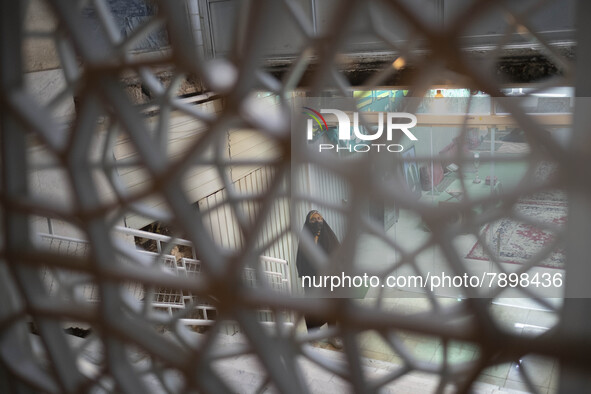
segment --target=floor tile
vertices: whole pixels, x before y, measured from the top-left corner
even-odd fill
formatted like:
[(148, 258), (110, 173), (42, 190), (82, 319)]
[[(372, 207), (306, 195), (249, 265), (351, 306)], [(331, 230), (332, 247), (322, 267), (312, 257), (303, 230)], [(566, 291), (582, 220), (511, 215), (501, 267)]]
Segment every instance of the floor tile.
[(502, 364), (496, 365), (486, 368), (482, 373), (482, 374), (503, 379), (506, 379), (508, 376), (510, 368), (510, 363), (506, 363)]
[(362, 356), (368, 358), (381, 361), (390, 362), (394, 359), (393, 355), (391, 354), (379, 352), (368, 350), (362, 349), (361, 352)]
[[(534, 385), (549, 387), (555, 363), (554, 359), (533, 355), (521, 358), (521, 367), (524, 368), (529, 377), (532, 381)], [(515, 381), (524, 381), (522, 376), (516, 363), (513, 363), (509, 372), (508, 379)]]
[(531, 310), (528, 317), (526, 321), (527, 324), (536, 326), (540, 327), (551, 328), (558, 323), (559, 317), (556, 313), (552, 312), (540, 311)]
[(553, 371), (552, 370), (549, 386), (551, 389), (555, 389), (557, 391), (559, 385), (560, 373), (560, 365), (557, 363), (555, 363)]
[(477, 381), (501, 387), (503, 387), (506, 381), (506, 379), (492, 376), (491, 375), (481, 374), (477, 379)]
[(439, 346), (438, 341), (434, 341), (430, 342), (418, 342), (414, 347), (412, 353), (418, 360), (430, 362), (434, 358), (436, 351)]
[[(447, 359), (448, 363), (453, 364), (459, 364), (471, 361), (475, 358), (475, 352), (471, 350), (464, 349), (460, 346), (448, 346), (447, 353)], [(444, 348), (441, 346), (437, 348), (436, 352), (431, 361), (433, 363), (439, 364), (443, 362)]]
[[(527, 393), (532, 393), (532, 392), (528, 387), (525, 383), (511, 380), (507, 379), (503, 388), (513, 390), (518, 390), (523, 391)], [(533, 385), (537, 392), (533, 392), (535, 394), (547, 394), (548, 390), (548, 387), (544, 386), (537, 386)]]

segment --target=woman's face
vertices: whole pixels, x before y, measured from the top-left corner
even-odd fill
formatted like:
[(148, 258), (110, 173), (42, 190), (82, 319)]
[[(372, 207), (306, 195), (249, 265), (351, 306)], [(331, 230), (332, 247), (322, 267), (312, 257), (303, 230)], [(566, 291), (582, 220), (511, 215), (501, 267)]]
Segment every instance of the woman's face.
[(321, 215), (316, 212), (311, 215), (309, 220), (314, 233), (318, 233), (321, 231), (323, 223), (323, 219)]
[(310, 223), (312, 223), (323, 222), (323, 218), (317, 211), (310, 216)]

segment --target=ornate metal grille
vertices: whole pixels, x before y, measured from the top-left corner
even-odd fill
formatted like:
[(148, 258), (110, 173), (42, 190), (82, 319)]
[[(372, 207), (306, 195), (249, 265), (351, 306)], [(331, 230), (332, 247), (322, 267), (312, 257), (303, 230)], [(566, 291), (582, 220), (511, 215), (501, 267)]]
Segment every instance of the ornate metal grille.
[[(559, 361), (561, 370), (560, 392), (588, 391), (589, 343), (589, 302), (583, 291), (589, 276), (591, 211), (588, 175), (591, 139), (587, 129), (591, 112), (583, 97), (591, 92), (585, 71), (591, 69), (588, 16), (591, 2), (577, 1), (578, 30), (547, 31), (544, 16), (555, 12), (558, 20), (574, 9), (574, 2), (540, 1), (519, 2), (475, 0), (459, 6), (451, 1), (341, 1), (317, 16), (318, 2), (257, 0), (240, 2), (230, 49), (216, 58), (207, 58), (193, 16), (199, 15), (195, 2), (155, 1), (148, 15), (127, 18), (127, 30), (121, 31), (113, 3), (106, 0), (77, 1), (47, 0), (45, 14), (52, 22), (37, 29), (25, 18), (27, 1), (5, 1), (0, 4), (0, 49), (2, 160), (0, 286), (0, 392), (214, 392), (275, 390), (281, 392), (415, 390), (408, 379), (424, 379), (425, 390), (468, 392), (486, 389), (478, 383), (484, 369), (537, 354)], [(351, 84), (362, 85), (365, 92), (398, 83), (420, 98), (434, 85), (454, 85), (503, 97), (505, 70), (528, 66), (520, 83), (544, 76), (525, 96), (556, 86), (577, 88), (571, 138), (565, 146), (543, 133), (537, 118), (524, 111), (520, 102), (504, 102), (505, 109), (524, 132), (531, 150), (517, 159), (525, 162), (532, 177), (540, 163), (552, 162), (560, 175), (540, 182), (526, 182), (511, 190), (496, 188), (485, 199), (465, 200), (451, 208), (441, 210), (415, 203), (408, 195), (388, 187), (370, 171), (371, 159), (350, 166), (304, 155), (291, 156), (291, 106), (298, 96), (353, 96)], [(490, 300), (502, 296), (502, 288), (485, 299), (472, 296), (458, 303), (426, 289), (421, 311), (390, 308), (388, 296), (376, 290), (367, 300), (342, 298), (307, 301), (285, 277), (295, 277), (293, 237), (299, 236), (303, 211), (318, 206), (331, 210), (342, 224), (342, 261), (329, 260), (329, 266), (354, 268), (363, 233), (372, 235), (396, 256), (382, 277), (403, 266), (422, 274), (418, 255), (436, 250), (457, 273), (469, 271), (454, 245), (464, 234), (472, 234), (498, 269), (504, 270), (482, 230), (507, 218), (532, 222), (516, 208), (524, 196), (561, 189), (568, 198), (568, 222), (551, 228), (564, 247), (565, 294), (557, 303), (522, 288), (521, 293), (553, 314), (552, 326), (541, 335), (524, 337), (500, 325)], [(117, 235), (117, 227), (131, 218), (167, 223), (196, 250), (197, 256), (171, 257), (172, 242), (147, 259), (125, 236)], [(404, 211), (423, 219), (431, 234), (410, 249), (362, 212), (369, 196), (399, 205)], [(54, 58), (61, 82), (46, 101), (28, 81), (29, 51), (39, 41), (49, 42)], [(291, 189), (291, 180), (314, 168), (341, 179), (351, 196), (341, 205)], [(381, 339), (401, 363), (376, 366), (364, 356), (361, 338), (369, 333)], [(211, 193), (224, 189), (225, 199), (200, 210), (186, 180), (209, 178), (215, 185)], [(212, 233), (211, 214), (229, 209), (238, 247), (220, 244)], [(269, 147), (250, 156), (227, 149), (236, 129), (247, 130)], [(271, 182), (257, 195), (240, 188), (238, 175), (260, 167), (272, 168)], [(439, 343), (440, 359), (424, 361), (404, 339), (417, 334)], [(260, 256), (285, 238), (290, 246), (290, 273), (271, 258), (261, 270)], [(303, 314), (337, 319), (339, 327), (308, 335), (301, 329)], [(273, 55), (277, 36), (288, 26), (297, 33), (284, 59)], [(312, 347), (310, 343), (335, 334), (344, 339), (343, 355)], [(275, 233), (268, 233), (269, 223), (290, 197), (298, 217), (286, 217)], [(474, 359), (454, 364), (450, 356), (458, 343), (476, 348)], [(69, 234), (37, 235), (46, 218), (62, 224)], [(192, 129), (179, 138), (170, 129), (175, 115), (189, 118)], [(525, 366), (518, 371), (526, 391), (540, 392), (536, 378)], [(229, 321), (237, 327), (243, 343), (227, 345), (224, 326)], [(196, 98), (181, 97), (190, 80), (209, 92)], [(553, 253), (544, 249), (523, 263), (526, 272)], [(85, 338), (75, 338), (63, 329), (79, 326), (91, 329)], [(257, 366), (257, 376), (236, 369), (235, 360)], [(183, 320), (207, 321), (207, 330), (190, 330)], [(364, 53), (364, 35), (370, 36), (380, 52)], [(493, 36), (478, 29), (492, 21), (502, 27)], [(461, 118), (458, 136), (468, 135), (469, 115)], [(122, 182), (127, 172), (136, 170), (140, 184)], [(134, 80), (146, 94), (141, 97), (124, 82)], [(436, 153), (415, 160), (444, 161)], [(472, 164), (456, 154), (458, 165)], [(485, 203), (491, 209), (475, 214)]]

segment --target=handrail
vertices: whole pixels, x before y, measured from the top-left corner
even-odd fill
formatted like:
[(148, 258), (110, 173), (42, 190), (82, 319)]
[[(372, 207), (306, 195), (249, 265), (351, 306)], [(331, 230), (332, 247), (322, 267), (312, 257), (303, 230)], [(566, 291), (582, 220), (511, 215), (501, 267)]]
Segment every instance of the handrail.
[(166, 243), (173, 242), (176, 244), (193, 247), (193, 243), (191, 241), (180, 238), (176, 238), (160, 234), (130, 228), (119, 226), (115, 226), (115, 230), (119, 232), (140, 237), (145, 238), (151, 239)]
[(89, 242), (89, 241), (83, 239), (79, 239), (70, 237), (46, 233), (39, 233), (37, 234), (41, 237), (53, 238), (70, 242), (90, 243)]
[[(193, 247), (193, 243), (187, 240), (149, 232), (118, 226), (114, 228), (120, 232), (131, 235), (154, 240), (158, 242), (158, 250), (161, 251), (160, 242), (173, 243)], [(285, 275), (289, 285), (287, 290), (291, 293), (290, 273), (287, 267), (289, 263), (285, 260), (269, 256), (260, 255), (259, 257), (261, 263), (267, 262), (277, 264), (286, 267), (284, 272), (269, 271), (267, 266), (263, 272), (268, 273), (272, 273), (283, 276)], [(88, 245), (89, 241), (82, 239), (46, 233), (37, 233), (42, 238), (51, 238), (69, 242), (84, 243)], [(194, 258), (184, 258), (186, 259), (198, 262), (200, 261)]]
[[(291, 294), (291, 288), (290, 273), (287, 261), (282, 259), (269, 256), (259, 256), (259, 261), (262, 272), (270, 281), (269, 285), (274, 287), (273, 278), (278, 279), (281, 293), (285, 290)], [(156, 241), (158, 252), (152, 252), (140, 250), (135, 251), (139, 253), (147, 253), (162, 257), (169, 255), (162, 255), (161, 242), (190, 246), (194, 252), (193, 244), (190, 241), (145, 231), (117, 226), (115, 231), (125, 234), (150, 239)], [(180, 322), (187, 325), (204, 326), (213, 324), (215, 320), (208, 319), (207, 310), (216, 308), (202, 305), (196, 305), (195, 308), (202, 310), (204, 314), (204, 318), (181, 318)], [(179, 302), (173, 301), (163, 301), (153, 300), (151, 303), (152, 307), (167, 309), (169, 314), (173, 314), (173, 310), (177, 310), (185, 308), (184, 296), (181, 292)], [(43, 233), (38, 233), (38, 238), (89, 245), (89, 241), (81, 239), (53, 234)], [(186, 262), (201, 262), (195, 258), (182, 257), (182, 266), (175, 265), (175, 272), (182, 271), (186, 271), (184, 266)], [(252, 268), (244, 268), (245, 273), (250, 270), (255, 270)], [(90, 302), (96, 302), (96, 299), (89, 299)], [(171, 294), (170, 296), (179, 296)], [(264, 322), (270, 324), (273, 322)]]
[[(173, 242), (176, 244), (193, 247), (193, 243), (188, 240), (180, 238), (176, 238), (160, 234), (120, 226), (116, 226), (115, 229), (119, 232), (140, 237), (168, 243)], [(89, 241), (82, 239), (46, 233), (37, 233), (41, 237), (45, 237), (58, 239), (66, 241), (88, 243)], [(269, 256), (260, 255), (260, 258), (265, 261), (286, 265), (287, 265), (287, 261), (285, 260)]]
[(277, 258), (268, 256), (260, 256), (261, 260), (264, 260), (270, 262), (281, 264), (283, 265), (287, 265), (287, 261), (282, 259)]

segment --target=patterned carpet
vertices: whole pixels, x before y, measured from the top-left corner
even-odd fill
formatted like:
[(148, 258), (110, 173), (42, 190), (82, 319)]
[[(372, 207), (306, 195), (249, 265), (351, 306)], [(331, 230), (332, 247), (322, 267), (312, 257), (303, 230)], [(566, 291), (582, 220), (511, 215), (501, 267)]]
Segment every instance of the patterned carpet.
[[(482, 237), (493, 252), (498, 253), (499, 261), (506, 263), (523, 264), (527, 262), (545, 247), (553, 245), (552, 251), (536, 265), (543, 267), (560, 269), (564, 268), (565, 255), (561, 245), (555, 245), (556, 233), (547, 229), (542, 229), (530, 224), (523, 223), (513, 218), (505, 218), (488, 225), (482, 231)], [(565, 202), (549, 201), (533, 201), (529, 200), (515, 204), (514, 209), (516, 213), (539, 223), (544, 223), (556, 225), (560, 231), (567, 219), (567, 206)], [(470, 259), (489, 261), (490, 257), (485, 251), (480, 242), (476, 242), (466, 257)]]

